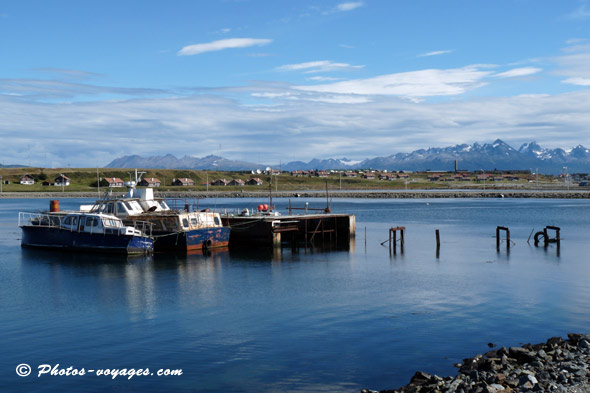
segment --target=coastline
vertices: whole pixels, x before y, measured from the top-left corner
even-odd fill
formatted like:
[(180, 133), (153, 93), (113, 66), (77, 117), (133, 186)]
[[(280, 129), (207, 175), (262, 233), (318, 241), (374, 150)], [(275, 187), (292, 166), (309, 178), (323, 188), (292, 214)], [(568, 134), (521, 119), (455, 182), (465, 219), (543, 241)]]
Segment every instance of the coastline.
[[(436, 393), (480, 392), (485, 393), (532, 392), (551, 392), (573, 393), (590, 391), (589, 375), (590, 357), (590, 335), (569, 333), (567, 341), (560, 337), (553, 337), (542, 343), (532, 345), (527, 343), (521, 347), (500, 348), (491, 350), (483, 355), (479, 354), (472, 358), (464, 359), (462, 363), (456, 364), (459, 369), (458, 375), (454, 377), (441, 377), (420, 371), (416, 372), (409, 384), (393, 390), (382, 390), (378, 393)], [(378, 391), (363, 389), (360, 393), (377, 393)], [(491, 348), (496, 346), (490, 343)]]
[[(409, 191), (401, 190), (397, 191), (387, 190), (329, 190), (329, 198), (361, 198), (384, 199), (415, 199), (458, 198), (532, 198), (565, 199), (585, 199), (590, 198), (590, 190), (568, 190), (490, 190), (486, 191), (469, 189), (461, 190), (431, 190), (426, 189)], [(269, 197), (269, 192), (253, 191), (170, 191), (160, 192), (156, 191), (154, 196), (162, 198), (195, 198), (199, 199), (212, 198), (258, 198), (265, 199)], [(0, 199), (51, 198), (100, 198), (103, 194), (99, 195), (95, 192), (4, 192), (0, 194)], [(278, 198), (326, 198), (325, 191), (273, 191), (272, 196)], [(122, 191), (113, 193), (114, 196), (125, 195)]]

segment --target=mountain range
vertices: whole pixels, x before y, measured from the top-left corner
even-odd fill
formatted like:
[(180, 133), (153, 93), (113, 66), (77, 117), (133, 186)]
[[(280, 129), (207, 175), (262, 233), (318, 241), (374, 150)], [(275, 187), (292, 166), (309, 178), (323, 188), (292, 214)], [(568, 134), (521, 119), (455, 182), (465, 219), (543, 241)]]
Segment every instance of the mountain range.
[[(410, 153), (398, 153), (387, 156), (354, 161), (347, 159), (314, 159), (308, 162), (298, 161), (281, 164), (280, 168), (284, 171), (303, 170), (343, 170), (366, 169), (418, 171), (430, 170), (437, 171), (453, 171), (457, 160), (459, 170), (530, 170), (548, 174), (561, 174), (566, 166), (569, 173), (590, 173), (590, 150), (580, 145), (567, 150), (559, 148), (553, 149), (543, 148), (534, 142), (525, 143), (517, 150), (498, 138), (494, 143), (476, 144), (471, 145), (463, 144), (441, 148), (418, 149)], [(125, 156), (114, 160), (105, 167), (110, 168), (144, 168), (218, 170), (236, 171), (241, 170), (252, 170), (269, 166), (279, 169), (278, 165), (274, 165), (232, 160), (217, 156), (211, 155), (202, 158), (185, 156), (180, 159), (171, 154), (161, 156), (142, 157), (137, 155)]]

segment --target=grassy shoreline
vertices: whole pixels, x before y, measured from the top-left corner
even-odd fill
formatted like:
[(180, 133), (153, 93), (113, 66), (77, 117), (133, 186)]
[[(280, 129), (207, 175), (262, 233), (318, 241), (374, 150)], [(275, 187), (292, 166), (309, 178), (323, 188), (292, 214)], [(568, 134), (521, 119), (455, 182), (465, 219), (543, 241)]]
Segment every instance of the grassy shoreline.
[[(424, 189), (410, 191), (398, 190), (329, 190), (329, 198), (368, 198), (391, 199), (414, 199), (419, 198), (423, 199), (436, 198), (543, 198), (566, 199), (585, 199), (590, 198), (590, 190), (512, 190), (508, 189), (486, 190), (469, 189), (459, 190), (446, 190)], [(228, 191), (193, 191), (189, 190), (179, 191), (156, 191), (154, 196), (164, 198), (193, 198), (197, 199), (214, 198), (251, 198), (268, 199), (269, 191), (246, 191), (242, 190)], [(0, 193), (0, 199), (14, 199), (37, 198), (42, 199), (53, 198), (57, 199), (64, 198), (98, 198), (103, 195), (96, 192), (73, 191), (57, 192), (4, 192)], [(272, 191), (273, 198), (326, 198), (325, 190), (309, 191)], [(114, 192), (113, 196), (122, 196), (125, 192)]]

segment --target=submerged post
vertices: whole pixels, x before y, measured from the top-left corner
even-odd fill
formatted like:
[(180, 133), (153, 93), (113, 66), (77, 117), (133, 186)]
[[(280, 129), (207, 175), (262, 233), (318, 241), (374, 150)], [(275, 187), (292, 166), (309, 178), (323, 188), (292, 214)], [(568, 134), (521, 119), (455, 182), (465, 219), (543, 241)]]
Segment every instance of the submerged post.
[[(559, 250), (560, 244), (560, 228), (553, 226), (547, 226), (541, 231), (537, 232), (534, 236), (534, 243), (537, 247), (542, 238), (545, 247), (547, 247), (549, 243), (556, 243)], [(555, 230), (555, 238), (551, 238), (549, 235), (548, 230)]]
[(395, 254), (397, 250), (397, 233), (399, 230), (400, 234), (400, 249), (403, 254), (404, 250), (404, 237), (405, 227), (393, 227), (395, 228), (390, 228), (389, 232), (390, 250), (393, 245), (393, 253)]
[(435, 230), (436, 242), (436, 256), (438, 259), (440, 252), (440, 236), (439, 229), (437, 229)]
[(500, 231), (505, 231), (506, 235), (506, 247), (508, 251), (510, 248), (510, 233), (509, 228), (501, 226), (496, 227), (496, 243), (497, 251), (500, 251), (500, 243), (501, 239), (500, 235)]

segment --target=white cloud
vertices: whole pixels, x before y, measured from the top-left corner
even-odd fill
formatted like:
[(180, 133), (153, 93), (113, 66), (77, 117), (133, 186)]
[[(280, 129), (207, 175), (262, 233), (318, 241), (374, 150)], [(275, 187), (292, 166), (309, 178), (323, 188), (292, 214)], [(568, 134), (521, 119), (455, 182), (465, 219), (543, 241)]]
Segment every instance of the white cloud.
[(329, 81), (333, 81), (340, 80), (340, 78), (329, 77), (319, 76), (316, 76), (308, 78), (308, 80), (315, 81), (324, 82)]
[(343, 12), (350, 11), (363, 6), (365, 4), (362, 2), (344, 2), (346, 3), (341, 3), (336, 6), (336, 10)]
[(571, 84), (581, 86), (590, 86), (590, 78), (583, 78), (577, 77), (575, 78), (569, 78), (562, 81), (562, 83)]
[(533, 67), (520, 67), (522, 68), (517, 68), (500, 73), (494, 75), (495, 77), (500, 78), (506, 78), (519, 77), (531, 75), (538, 73), (542, 71), (542, 69)]
[(441, 50), (439, 51), (435, 51), (429, 52), (422, 54), (418, 55), (418, 57), (424, 57), (435, 56), (452, 53), (454, 51), (450, 50)]
[(576, 85), (587, 86), (586, 82), (590, 77), (590, 67), (587, 66), (590, 64), (590, 45), (587, 45), (580, 41), (575, 41), (570, 46), (565, 48), (563, 51), (565, 55), (555, 57), (551, 59), (558, 65), (555, 71), (557, 75), (565, 76), (567, 78), (561, 82)]
[(307, 73), (313, 73), (335, 71), (345, 71), (361, 69), (365, 66), (355, 66), (345, 63), (336, 63), (326, 60), (321, 61), (316, 61), (285, 65), (278, 67), (277, 70), (282, 71), (303, 71)]
[[(150, 98), (135, 98), (118, 101), (100, 101), (47, 104), (16, 97), (0, 96), (0, 139), (3, 143), (5, 164), (21, 163), (29, 150), (32, 165), (80, 166), (105, 165), (115, 158), (128, 154), (159, 155), (170, 153), (180, 157), (186, 154), (200, 157), (210, 154), (210, 146), (222, 145), (220, 155), (234, 159), (248, 159), (247, 155), (260, 155), (260, 160), (267, 163), (347, 156), (352, 159), (380, 156), (431, 146), (441, 146), (478, 141), (490, 141), (500, 138), (512, 144), (533, 140), (544, 146), (566, 148), (580, 144), (590, 145), (587, 129), (590, 119), (587, 104), (590, 100), (590, 91), (548, 96), (526, 96), (507, 98), (487, 98), (416, 104), (396, 97), (349, 95), (293, 90), (286, 84), (266, 84), (241, 87), (237, 93), (250, 95), (256, 93), (266, 100), (273, 100), (273, 104), (253, 105), (251, 97), (247, 105), (215, 95), (215, 91), (190, 97)], [(47, 124), (51, 124), (51, 138), (47, 138)], [(277, 150), (275, 146), (289, 146), (288, 151)], [(464, 76), (455, 80), (472, 80)]]
[(233, 48), (241, 48), (255, 46), (262, 46), (272, 43), (271, 39), (240, 38), (239, 38), (227, 39), (219, 40), (207, 43), (196, 44), (183, 47), (178, 53), (179, 56), (186, 55), (194, 55), (214, 51), (218, 51)]
[(473, 67), (465, 67), (465, 68), (442, 70), (433, 69), (384, 75), (372, 78), (352, 80), (326, 84), (303, 86), (296, 86), (299, 90), (341, 94), (380, 95), (388, 95), (408, 97), (422, 97), (456, 95), (485, 85), (484, 78), (492, 73), (488, 71), (483, 71)]

